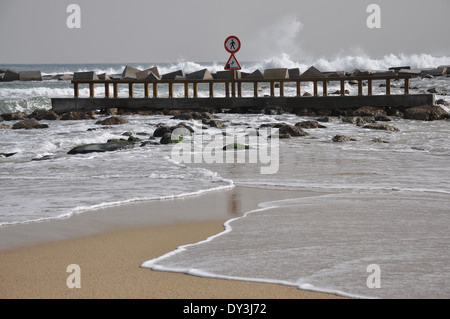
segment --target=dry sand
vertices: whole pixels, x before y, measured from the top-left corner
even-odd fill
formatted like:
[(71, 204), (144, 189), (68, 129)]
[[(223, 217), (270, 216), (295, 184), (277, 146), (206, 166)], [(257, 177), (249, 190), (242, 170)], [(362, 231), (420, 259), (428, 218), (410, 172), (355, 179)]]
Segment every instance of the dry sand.
[[(176, 273), (154, 271), (139, 267), (143, 262), (160, 256), (175, 249), (179, 246), (203, 240), (222, 231), (224, 222), (256, 207), (257, 203), (269, 200), (312, 195), (288, 192), (236, 187), (230, 190), (214, 192), (189, 198), (124, 205), (81, 214), (64, 220), (25, 224), (0, 228), (0, 240), (3, 244), (0, 253), (0, 298), (102, 298), (213, 299), (219, 298), (224, 299), (303, 299), (307, 298), (322, 299), (341, 298), (335, 295), (298, 290), (294, 287), (272, 284), (205, 278)], [(69, 264), (79, 264), (81, 288), (68, 288), (66, 283), (70, 273), (66, 270)]]

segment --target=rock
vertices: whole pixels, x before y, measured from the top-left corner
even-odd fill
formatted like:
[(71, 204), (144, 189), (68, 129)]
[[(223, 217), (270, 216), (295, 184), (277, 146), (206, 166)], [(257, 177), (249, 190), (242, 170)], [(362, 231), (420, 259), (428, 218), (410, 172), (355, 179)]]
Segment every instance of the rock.
[(368, 129), (384, 130), (394, 132), (398, 132), (399, 130), (399, 129), (391, 125), (379, 123), (371, 123), (364, 126), (363, 127), (363, 128)]
[(324, 117), (317, 118), (316, 121), (321, 122), (333, 122), (333, 119), (332, 118), (328, 116), (324, 116)]
[(224, 146), (223, 145), (223, 150), (239, 150), (250, 149), (250, 147), (251, 146), (238, 143), (230, 143), (232, 144), (228, 144)]
[(426, 121), (440, 120), (449, 118), (449, 114), (440, 106), (429, 105), (427, 106), (421, 106), (406, 108), (404, 112), (404, 118), (407, 119)]
[(379, 121), (386, 122), (393, 121), (393, 118), (389, 116), (385, 115), (378, 115), (376, 116), (375, 117), (375, 121)]
[(16, 154), (16, 152), (12, 152), (14, 153), (0, 153), (0, 157), (10, 157)]
[(75, 111), (73, 111), (63, 114), (60, 120), (85, 120), (94, 119), (94, 117), (90, 114), (85, 112)]
[(103, 120), (98, 121), (94, 124), (107, 125), (118, 125), (128, 123), (128, 121), (120, 117), (114, 116), (107, 118)]
[(273, 126), (273, 127), (279, 129), (279, 133), (280, 139), (282, 135), (287, 134), (293, 137), (308, 136), (310, 134), (304, 131), (299, 127), (297, 126), (291, 125), (284, 123), (278, 123)]
[(90, 81), (95, 80), (99, 80), (98, 76), (97, 76), (96, 72), (92, 71), (87, 71), (89, 72), (75, 72), (73, 75), (73, 79), (74, 81), (79, 80), (85, 80)]
[(414, 77), (419, 77), (422, 71), (417, 69), (401, 69), (396, 73), (399, 75), (410, 75)]
[(42, 120), (56, 120), (60, 119), (60, 116), (58, 114), (51, 110), (42, 109), (38, 109), (34, 111), (33, 112), (33, 113), (28, 116), (31, 118), (33, 118), (39, 121)]
[(192, 80), (212, 80), (213, 78), (210, 72), (206, 69), (204, 69), (188, 74), (187, 75), (187, 79)]
[(281, 107), (277, 106), (268, 106), (264, 108), (263, 113), (267, 115), (282, 115), (283, 113), (283, 109)]
[(1, 115), (4, 121), (10, 121), (26, 119), (28, 116), (29, 115), (24, 112), (19, 111), (15, 112), (9, 113), (4, 113)]
[(42, 76), (41, 71), (22, 71), (20, 72), (19, 73), (19, 77), (20, 81), (42, 81)]
[(160, 143), (153, 141), (145, 141), (141, 143), (140, 146), (141, 147), (143, 147), (149, 145), (160, 145)]
[(322, 77), (326, 77), (326, 75), (313, 66), (310, 67), (310, 68), (300, 75), (300, 78), (307, 78)]
[(0, 124), (0, 129), (9, 129), (12, 127), (9, 125)]
[(39, 129), (48, 128), (49, 126), (45, 124), (40, 124), (37, 120), (33, 119), (25, 119), (27, 120), (23, 120), (16, 123), (12, 126), (12, 129)]
[(268, 69), (264, 70), (264, 78), (275, 79), (288, 79), (289, 77), (289, 73), (287, 68), (274, 68), (272, 69)]
[(9, 70), (8, 68), (4, 74), (2, 80), (3, 81), (15, 81), (20, 80), (19, 74), (20, 73), (12, 70)]
[(206, 124), (210, 126), (211, 127), (213, 127), (220, 128), (225, 126), (224, 122), (223, 122), (220, 120), (214, 119), (210, 119), (212, 120), (203, 121), (203, 124)]
[(109, 108), (105, 110), (105, 115), (112, 116), (114, 116), (118, 114), (118, 108)]
[(442, 99), (438, 99), (435, 103), (437, 105), (450, 106), (450, 103)]
[(356, 140), (350, 137), (343, 135), (337, 135), (332, 138), (332, 142), (336, 142), (340, 143), (350, 141), (356, 141)]
[(68, 154), (84, 154), (96, 152), (106, 152), (113, 151), (121, 149), (129, 149), (134, 147), (134, 143), (124, 140), (118, 140), (116, 141), (110, 141), (106, 143), (101, 143), (81, 145), (74, 148), (69, 151)]
[(136, 80), (137, 80), (137, 73), (141, 71), (141, 70), (135, 68), (130, 66), (126, 66), (124, 70), (121, 75), (121, 79)]
[(340, 118), (341, 122), (347, 124), (355, 124), (359, 126), (360, 126), (366, 123), (371, 123), (375, 122), (375, 118), (373, 117), (365, 117), (357, 116), (351, 117), (345, 116)]
[(399, 67), (391, 67), (387, 70), (392, 70), (396, 72), (397, 72), (403, 69), (404, 70), (409, 70), (412, 68), (409, 66), (401, 66)]
[(160, 144), (173, 144), (181, 142), (183, 139), (183, 135), (178, 135), (170, 133), (163, 133), (165, 134), (161, 137)]
[(208, 112), (191, 112), (187, 113), (183, 113), (173, 116), (172, 119), (177, 119), (185, 121), (194, 120), (198, 120), (203, 121), (201, 122), (208, 121), (214, 119), (220, 119), (216, 116), (215, 116)]
[(420, 74), (420, 76), (424, 77), (425, 76), (430, 75), (434, 77), (439, 76), (445, 76), (447, 73), (447, 68), (445, 67), (441, 67), (443, 68), (427, 69), (422, 69), (422, 71)]
[(380, 138), (375, 138), (371, 140), (373, 141), (371, 142), (380, 143), (389, 143), (389, 141), (383, 140)]
[(306, 92), (302, 95), (305, 97), (309, 97), (313, 95), (312, 94), (308, 92)]
[(442, 89), (438, 88), (431, 88), (426, 91), (429, 93), (441, 95), (445, 95), (446, 92)]
[(303, 121), (295, 124), (295, 126), (297, 126), (303, 128), (309, 129), (320, 128), (326, 128), (326, 126), (320, 124), (316, 121)]
[(353, 115), (356, 116), (371, 116), (386, 115), (386, 113), (382, 108), (369, 106), (363, 106), (353, 111)]
[(161, 137), (166, 133), (171, 133), (171, 130), (169, 126), (167, 125), (162, 125), (158, 127), (157, 127), (154, 132), (153, 135), (155, 137)]

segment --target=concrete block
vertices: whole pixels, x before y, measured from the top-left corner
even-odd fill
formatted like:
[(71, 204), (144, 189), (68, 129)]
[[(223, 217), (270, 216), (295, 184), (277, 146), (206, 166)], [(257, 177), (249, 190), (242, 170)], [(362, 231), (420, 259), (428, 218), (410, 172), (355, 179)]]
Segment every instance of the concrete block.
[(376, 70), (371, 72), (371, 75), (376, 76), (392, 76), (396, 75), (395, 71), (393, 70)]
[(302, 78), (326, 77), (326, 75), (313, 66), (311, 66), (311, 67), (299, 76)]
[(176, 76), (186, 77), (183, 71), (181, 70), (179, 70), (177, 71), (172, 72), (162, 75), (162, 79), (165, 80), (174, 80)]
[(42, 81), (42, 76), (41, 71), (22, 71), (20, 72), (19, 73), (19, 77), (20, 81)]
[(287, 68), (274, 68), (272, 69), (268, 69), (264, 70), (264, 78), (277, 79), (288, 79), (289, 77), (289, 72)]
[(372, 71), (368, 70), (362, 70), (356, 69), (352, 72), (351, 76), (370, 76), (372, 73)]
[(4, 74), (2, 81), (13, 81), (20, 80), (19, 74), (20, 73), (12, 70), (10, 70), (8, 68)]
[(409, 70), (412, 68), (409, 66), (401, 66), (397, 67), (391, 67), (387, 70), (393, 70), (391, 71), (397, 72), (401, 70)]
[[(213, 74), (213, 78), (218, 79), (231, 79), (232, 77), (233, 71), (229, 70), (224, 70), (226, 71), (218, 71), (217, 73)], [(242, 77), (242, 73), (238, 71), (236, 71), (236, 79), (241, 79)]]
[(61, 80), (66, 80), (70, 81), (73, 80), (73, 74), (65, 74), (61, 75), (56, 79)]
[(98, 78), (101, 80), (111, 80), (110, 76), (108, 74), (104, 73), (100, 74), (99, 73)]
[[(153, 67), (148, 69), (147, 69), (136, 73), (137, 80), (143, 80), (148, 79), (149, 75), (150, 76), (149, 80), (157, 79), (158, 80), (160, 79), (160, 75), (158, 70), (157, 67)], [(151, 77), (150, 74), (153, 74)]]
[(289, 78), (293, 79), (298, 78), (300, 77), (301, 73), (299, 68), (291, 68), (293, 69), (288, 69), (289, 77)]
[(123, 72), (122, 71), (121, 79), (135, 80), (137, 79), (137, 75), (136, 74), (142, 70), (140, 70), (130, 66), (126, 66)]
[(322, 72), (328, 77), (344, 77), (346, 76), (346, 72), (344, 71), (330, 71), (328, 72)]
[(210, 72), (206, 69), (203, 69), (189, 74), (187, 74), (187, 78), (193, 80), (191, 79), (204, 80), (212, 80), (213, 78)]
[(399, 75), (410, 75), (415, 77), (420, 76), (420, 75), (422, 71), (417, 69), (401, 69), (396, 73)]
[(99, 80), (99, 79), (95, 71), (90, 71), (86, 72), (75, 72), (73, 75), (73, 80), (89, 80), (87, 81), (95, 80)]
[(420, 76), (428, 76), (430, 75), (434, 77), (435, 76), (443, 76), (447, 74), (447, 68), (437, 68), (433, 69), (422, 69)]
[(249, 79), (255, 79), (264, 78), (264, 77), (263, 73), (259, 70), (258, 69), (249, 74), (244, 77), (244, 78)]

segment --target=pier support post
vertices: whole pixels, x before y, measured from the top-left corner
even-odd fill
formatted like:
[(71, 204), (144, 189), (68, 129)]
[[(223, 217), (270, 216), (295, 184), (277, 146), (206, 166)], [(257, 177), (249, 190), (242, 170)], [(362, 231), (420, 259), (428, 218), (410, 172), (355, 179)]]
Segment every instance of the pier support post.
[(145, 98), (149, 98), (149, 84), (150, 83), (146, 82), (144, 84), (144, 94)]
[(94, 98), (94, 84), (95, 83), (91, 82), (89, 84), (90, 98)]
[(371, 96), (373, 92), (372, 79), (369, 79), (368, 82), (368, 95)]
[(74, 97), (77, 98), (79, 97), (79, 88), (78, 83), (74, 83)]
[(168, 84), (168, 88), (169, 98), (173, 98), (173, 82), (169, 82)]
[(409, 78), (405, 78), (404, 81), (404, 94), (409, 94)]
[(391, 91), (391, 84), (390, 79), (386, 79), (386, 95), (390, 95)]
[(158, 94), (157, 82), (156, 84), (156, 82), (152, 82), (153, 88), (153, 98), (157, 98)]
[(185, 98), (188, 98), (189, 96), (189, 83), (187, 82), (185, 82), (184, 85)]
[(114, 98), (118, 98), (118, 83), (114, 82), (113, 85), (113, 94)]
[(296, 84), (296, 94), (299, 98), (301, 95), (301, 81), (297, 81)]
[(340, 83), (340, 92), (341, 96), (344, 96), (345, 94), (345, 80), (341, 80)]
[(254, 97), (258, 97), (258, 82), (255, 81), (254, 84)]
[(323, 81), (323, 96), (327, 96), (328, 95), (327, 92), (328, 88), (327, 86), (328, 82), (327, 81)]
[(109, 87), (109, 83), (105, 83), (105, 98), (109, 98), (110, 94)]
[(314, 92), (314, 96), (318, 96), (318, 81), (316, 80), (313, 81)]
[(133, 89), (133, 83), (129, 83), (129, 97), (132, 98), (133, 98), (134, 94)]

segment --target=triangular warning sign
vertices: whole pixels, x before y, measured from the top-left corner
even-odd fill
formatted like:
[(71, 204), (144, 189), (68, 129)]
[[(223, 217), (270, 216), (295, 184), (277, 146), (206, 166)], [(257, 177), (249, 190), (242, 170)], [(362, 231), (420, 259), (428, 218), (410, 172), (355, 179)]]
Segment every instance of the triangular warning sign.
[(226, 64), (224, 69), (227, 70), (241, 70), (241, 67), (238, 62), (234, 54), (231, 54), (231, 55), (227, 63)]

